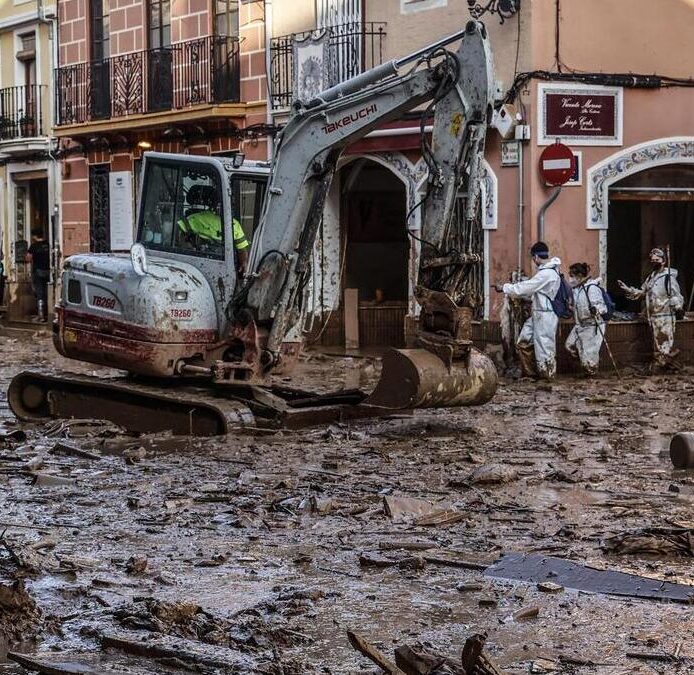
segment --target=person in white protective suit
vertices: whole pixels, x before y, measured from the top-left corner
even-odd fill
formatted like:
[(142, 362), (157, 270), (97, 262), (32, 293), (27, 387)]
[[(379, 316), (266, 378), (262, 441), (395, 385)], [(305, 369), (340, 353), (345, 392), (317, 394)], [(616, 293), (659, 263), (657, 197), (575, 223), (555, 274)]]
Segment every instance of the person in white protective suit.
[(550, 259), (548, 246), (543, 242), (536, 242), (530, 250), (533, 262), (538, 268), (534, 276), (527, 280), (495, 286), (496, 290), (502, 292), (510, 298), (530, 299), (532, 303), (532, 314), (524, 323), (519, 335), (516, 345), (524, 375), (552, 380), (556, 373), (556, 335), (558, 323), (558, 317), (551, 304), (560, 287), (561, 279), (559, 270), (561, 263), (560, 259), (555, 257)]
[(639, 288), (629, 286), (620, 280), (618, 284), (628, 298), (634, 300), (644, 300), (644, 312), (651, 329), (654, 353), (653, 365), (655, 369), (666, 369), (674, 367), (674, 359), (678, 352), (673, 349), (676, 323), (676, 312), (683, 310), (684, 300), (677, 280), (678, 272), (666, 263), (667, 256), (663, 248), (653, 248), (649, 255), (652, 271)]
[(606, 327), (604, 317), (607, 313), (607, 308), (600, 285), (600, 279), (589, 278), (590, 268), (586, 263), (573, 263), (569, 269), (569, 283), (572, 287), (574, 302), (574, 316), (575, 324), (568, 337), (565, 344), (566, 349), (574, 358), (578, 358), (586, 374), (593, 375), (598, 371), (600, 350), (602, 346)]

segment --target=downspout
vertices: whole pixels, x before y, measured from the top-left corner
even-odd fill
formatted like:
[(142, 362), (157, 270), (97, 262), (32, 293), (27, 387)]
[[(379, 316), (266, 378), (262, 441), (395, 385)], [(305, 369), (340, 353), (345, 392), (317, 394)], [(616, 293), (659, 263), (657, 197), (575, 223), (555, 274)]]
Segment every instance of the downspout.
[[(273, 31), (273, 9), (272, 0), (264, 0), (264, 27), (265, 49), (266, 87), (266, 121), (269, 126), (273, 126), (271, 76), (272, 78), (272, 55), (271, 51)], [(267, 148), (268, 160), (272, 161), (274, 156), (274, 137), (268, 135)]]
[[(56, 120), (55, 73), (57, 65), (57, 18), (55, 14), (48, 18), (45, 13), (44, 0), (37, 0), (37, 15), (39, 25), (46, 25), (48, 29), (49, 53), (49, 80), (53, 85), (48, 84), (48, 119), (44, 122), (49, 126), (46, 135), (48, 139), (47, 146), (47, 152), (49, 159), (48, 174), (49, 192), (52, 196), (53, 207), (49, 215), (49, 243), (51, 251), (51, 276), (50, 283), (53, 287), (53, 297), (56, 298), (58, 271), (60, 263), (60, 245), (61, 239), (59, 223), (59, 208), (60, 198), (56, 171), (58, 167), (58, 160), (53, 154), (53, 143), (52, 130)], [(59, 1), (56, 0), (56, 8)]]
[(544, 241), (545, 237), (545, 215), (550, 206), (556, 201), (562, 189), (562, 186), (556, 186), (554, 190), (548, 199), (541, 207), (538, 214), (537, 231), (538, 241)]
[(518, 253), (517, 270), (519, 279), (521, 274), (524, 253), (523, 248), (524, 208), (524, 150), (522, 140), (519, 140), (519, 158), (518, 211)]

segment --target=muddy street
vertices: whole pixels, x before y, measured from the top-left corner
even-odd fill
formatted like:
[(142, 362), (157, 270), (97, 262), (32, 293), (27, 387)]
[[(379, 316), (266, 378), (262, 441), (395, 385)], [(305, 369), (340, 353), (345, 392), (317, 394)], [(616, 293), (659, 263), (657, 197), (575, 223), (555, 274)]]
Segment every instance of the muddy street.
[[(353, 630), (391, 659), (396, 646), (421, 646), (457, 661), (468, 636), (487, 633), (485, 651), (503, 673), (686, 673), (694, 670), (694, 610), (685, 585), (694, 584), (694, 471), (674, 471), (667, 451), (673, 432), (694, 429), (694, 382), (690, 374), (649, 378), (632, 372), (591, 381), (565, 378), (552, 386), (503, 379), (494, 402), (480, 408), (422, 411), (414, 415), (271, 433), (241, 433), (215, 439), (156, 436), (134, 437), (98, 420), (98, 410), (89, 411), (90, 421), (18, 425), (3, 394), (11, 377), (24, 368), (97, 372), (56, 357), (47, 332), (17, 331), (0, 335), (0, 639), (0, 673), (31, 673), (7, 658), (7, 652), (53, 655), (54, 672), (177, 672), (338, 673), (379, 672), (376, 666), (351, 646), (346, 633)], [(308, 354), (296, 379), (300, 386), (326, 390), (372, 384), (379, 366), (373, 360)], [(584, 565), (604, 572), (585, 574)]]

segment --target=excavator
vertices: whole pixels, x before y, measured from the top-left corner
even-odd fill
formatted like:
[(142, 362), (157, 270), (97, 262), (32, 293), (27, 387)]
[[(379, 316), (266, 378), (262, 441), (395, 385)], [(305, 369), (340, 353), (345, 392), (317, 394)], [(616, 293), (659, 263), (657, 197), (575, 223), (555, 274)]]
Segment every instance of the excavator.
[[(171, 431), (176, 434), (217, 435), (248, 426), (294, 427), (328, 421), (391, 414), (397, 410), (482, 404), (493, 398), (498, 382), (493, 362), (472, 346), (471, 327), (476, 298), (471, 282), (483, 264), (472, 233), (479, 218), (481, 165), (494, 96), (492, 53), (483, 23), (470, 21), (463, 30), (400, 59), (389, 61), (317, 94), (312, 100), (295, 101), (289, 120), (277, 136), (273, 161), (267, 164), (223, 158), (147, 153), (143, 164), (136, 239), (129, 254), (78, 254), (65, 259), (53, 328), (54, 347), (67, 358), (127, 371), (127, 377), (116, 378), (24, 372), (14, 378), (7, 393), (11, 409), (21, 420), (38, 421), (50, 418), (95, 418), (109, 420), (135, 432)], [(414, 110), (421, 111), (422, 152), (429, 170), (418, 242), (421, 248), (416, 298), (421, 307), (420, 326), (414, 349), (390, 349), (384, 354), (381, 380), (370, 395), (355, 390), (320, 395), (271, 383), (270, 377), (298, 358), (306, 318), (312, 255), (328, 191), (343, 149), (386, 123)], [(251, 241), (245, 272), (240, 275), (232, 225), (236, 217)], [(195, 233), (189, 223), (200, 213), (208, 231)], [(434, 112), (431, 140), (423, 131)]]

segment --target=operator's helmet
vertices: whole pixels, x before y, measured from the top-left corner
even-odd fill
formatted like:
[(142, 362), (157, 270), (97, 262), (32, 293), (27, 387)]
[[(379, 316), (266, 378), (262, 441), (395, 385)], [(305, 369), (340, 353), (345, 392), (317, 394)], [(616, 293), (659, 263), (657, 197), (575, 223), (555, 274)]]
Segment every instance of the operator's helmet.
[(214, 211), (218, 211), (218, 203), (217, 192), (214, 186), (197, 184), (190, 187), (186, 196), (188, 204), (192, 207), (200, 209), (206, 209)]

